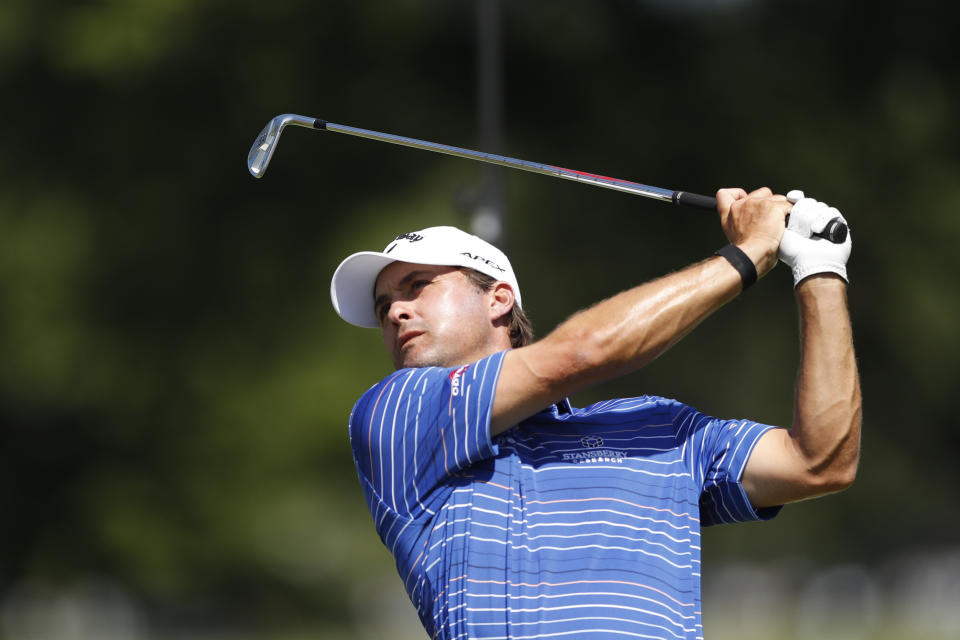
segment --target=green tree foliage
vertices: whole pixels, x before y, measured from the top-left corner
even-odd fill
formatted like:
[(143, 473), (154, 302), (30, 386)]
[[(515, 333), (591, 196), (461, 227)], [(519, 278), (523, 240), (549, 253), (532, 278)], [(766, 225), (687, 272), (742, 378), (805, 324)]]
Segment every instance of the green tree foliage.
[[(344, 3), (148, 0), (70, 3), (7, 0), (0, 7), (0, 112), (6, 125), (0, 154), (0, 467), (3, 479), (0, 596), (28, 580), (61, 585), (93, 574), (121, 583), (161, 619), (264, 629), (319, 620), (346, 625), (354, 585), (378, 577), (391, 562), (373, 532), (353, 470), (345, 426), (354, 399), (389, 369), (376, 335), (340, 323), (328, 303), (329, 277), (345, 254), (382, 245), (397, 233), (436, 224), (468, 224), (463, 198), (476, 188), (479, 172), (472, 163), (325, 133), (289, 130), (264, 181), (251, 179), (242, 164), (249, 145), (266, 120), (284, 111), (470, 147), (476, 143), (474, 4), (436, 0)], [(960, 75), (950, 42), (958, 11), (949, 3), (615, 1), (588, 3), (513, 2), (502, 8), (506, 154), (707, 194), (722, 185), (798, 187), (843, 209), (854, 228), (851, 297), (866, 399), (864, 460), (858, 485), (844, 495), (789, 509), (771, 525), (727, 528), (707, 535), (707, 559), (738, 554), (772, 557), (784, 552), (872, 560), (900, 548), (949, 541), (960, 522), (950, 493), (957, 439), (952, 401), (960, 370), (958, 264), (960, 188), (955, 117)], [(510, 249), (537, 329), (542, 334), (581, 305), (709, 255), (724, 239), (709, 215), (526, 174), (506, 176)], [(679, 397), (713, 414), (789, 424), (797, 347), (789, 276), (782, 267), (645, 371), (578, 398), (654, 393)]]

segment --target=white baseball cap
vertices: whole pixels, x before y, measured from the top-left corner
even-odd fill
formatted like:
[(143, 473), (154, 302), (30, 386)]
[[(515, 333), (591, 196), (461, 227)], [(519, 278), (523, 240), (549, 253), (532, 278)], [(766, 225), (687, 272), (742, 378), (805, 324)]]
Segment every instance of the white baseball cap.
[(478, 237), (451, 226), (438, 226), (398, 235), (380, 252), (360, 252), (347, 257), (335, 271), (331, 284), (331, 299), (336, 312), (346, 321), (359, 327), (376, 328), (380, 326), (374, 309), (374, 292), (376, 280), (383, 268), (396, 261), (419, 264), (467, 267), (511, 285), (517, 306), (521, 306), (521, 297), (518, 283), (512, 267), (506, 255), (496, 247)]

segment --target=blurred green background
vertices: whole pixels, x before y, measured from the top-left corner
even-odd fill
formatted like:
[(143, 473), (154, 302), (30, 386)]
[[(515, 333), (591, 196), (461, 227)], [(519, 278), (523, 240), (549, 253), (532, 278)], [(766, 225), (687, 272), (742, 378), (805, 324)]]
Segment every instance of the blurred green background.
[[(74, 2), (3, 0), (0, 11), (0, 377), (0, 638), (421, 638), (414, 613), (365, 509), (349, 451), (345, 420), (355, 399), (391, 367), (375, 333), (341, 323), (328, 302), (329, 279), (340, 260), (352, 251), (381, 248), (395, 234), (436, 224), (470, 226), (489, 178), (476, 163), (343, 136), (293, 129), (286, 133), (265, 179), (253, 180), (243, 164), (250, 144), (267, 120), (284, 111), (477, 149), (498, 137), (480, 136), (479, 30), (484, 0), (397, 0), (370, 2), (121, 0)], [(510, 155), (705, 194), (721, 186), (799, 188), (842, 209), (854, 230), (850, 296), (865, 397), (863, 462), (856, 485), (844, 494), (790, 507), (773, 523), (715, 528), (705, 533), (704, 616), (708, 638), (960, 638), (960, 509), (956, 508), (957, 432), (953, 405), (960, 371), (958, 270), (960, 233), (960, 135), (956, 126), (960, 73), (954, 41), (960, 11), (955, 3), (732, 0), (540, 1), (499, 4), (499, 151)], [(524, 289), (524, 303), (541, 335), (585, 304), (707, 256), (725, 241), (710, 214), (520, 172), (500, 174), (506, 245)], [(679, 398), (713, 415), (790, 424), (798, 338), (789, 272), (782, 266), (646, 370), (573, 399), (579, 405), (604, 397), (652, 393)]]

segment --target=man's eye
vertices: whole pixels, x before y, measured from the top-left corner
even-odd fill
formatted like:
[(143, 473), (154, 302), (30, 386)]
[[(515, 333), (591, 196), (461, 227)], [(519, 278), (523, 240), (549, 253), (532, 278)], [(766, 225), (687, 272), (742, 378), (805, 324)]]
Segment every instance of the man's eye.
[(386, 316), (389, 309), (389, 304), (384, 304), (377, 308), (377, 316), (382, 324)]
[(431, 282), (427, 280), (417, 280), (412, 285), (414, 289), (420, 289), (429, 284)]

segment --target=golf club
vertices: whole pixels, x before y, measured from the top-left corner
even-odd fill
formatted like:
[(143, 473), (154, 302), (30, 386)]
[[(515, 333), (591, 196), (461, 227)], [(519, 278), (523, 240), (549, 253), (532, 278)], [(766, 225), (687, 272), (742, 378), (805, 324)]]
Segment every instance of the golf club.
[[(271, 119), (257, 137), (248, 155), (247, 168), (253, 176), (261, 179), (274, 153), (283, 129), (289, 125), (318, 129), (376, 140), (518, 169), (634, 194), (649, 198), (715, 211), (717, 205), (714, 197), (682, 191), (675, 191), (595, 174), (432, 142), (333, 123), (320, 119), (291, 114), (282, 114)], [(846, 240), (848, 228), (839, 218), (833, 218), (821, 233), (815, 234), (836, 243), (841, 243)]]

